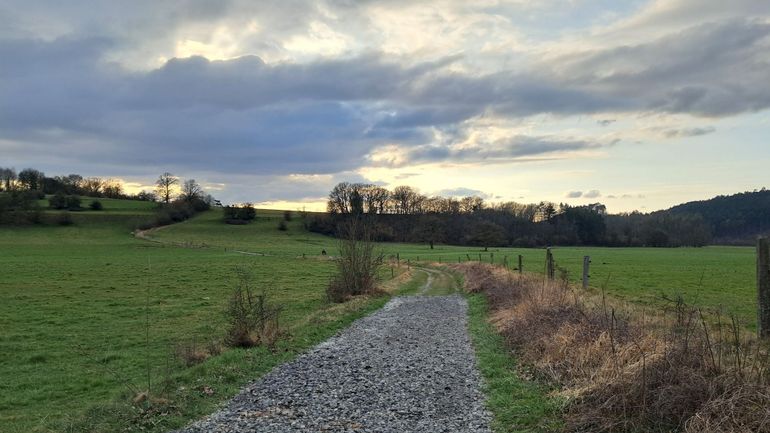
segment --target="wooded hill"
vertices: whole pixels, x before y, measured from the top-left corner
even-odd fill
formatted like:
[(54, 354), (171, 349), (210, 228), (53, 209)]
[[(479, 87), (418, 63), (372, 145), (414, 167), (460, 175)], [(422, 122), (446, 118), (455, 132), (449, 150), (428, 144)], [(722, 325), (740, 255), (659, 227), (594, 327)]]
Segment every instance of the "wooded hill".
[(763, 189), (726, 196), (722, 195), (706, 200), (689, 202), (675, 206), (663, 212), (674, 215), (699, 214), (711, 228), (714, 243), (725, 244), (753, 244), (759, 234), (770, 234), (770, 190)]
[(770, 193), (766, 189), (729, 196), (720, 196), (710, 200), (686, 203), (667, 210), (650, 213), (635, 212), (610, 215), (602, 203), (579, 206), (541, 202), (537, 204), (501, 203), (487, 204), (480, 197), (451, 198), (422, 196), (409, 186), (400, 186), (391, 191), (375, 185), (341, 183), (331, 191), (328, 204), (329, 214), (312, 216), (306, 223), (309, 230), (335, 236), (338, 223), (345, 219), (357, 215), (370, 220), (374, 239), (381, 241), (444, 243), (456, 245), (537, 247), (549, 245), (638, 246), (666, 247), (701, 246), (715, 243), (732, 244), (752, 244), (758, 234), (770, 232)]

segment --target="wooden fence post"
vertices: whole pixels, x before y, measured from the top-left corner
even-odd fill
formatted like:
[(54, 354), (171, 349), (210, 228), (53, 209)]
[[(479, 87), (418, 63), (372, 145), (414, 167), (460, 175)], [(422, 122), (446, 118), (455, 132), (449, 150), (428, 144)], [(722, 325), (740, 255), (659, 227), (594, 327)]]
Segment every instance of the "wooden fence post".
[(757, 243), (757, 277), (758, 299), (758, 321), (757, 325), (759, 338), (766, 338), (770, 337), (770, 244), (767, 237), (759, 237)]
[(505, 255), (503, 261), (503, 265), (507, 270), (508, 268), (508, 264), (507, 255)]
[(407, 259), (407, 266), (408, 270), (410, 270), (411, 264), (410, 259)]
[(478, 253), (479, 263), (481, 263), (482, 259), (481, 255), (482, 257), (482, 255), (480, 252), (479, 255)]
[(518, 255), (518, 270), (521, 275), (523, 272), (523, 257), (522, 255)]
[(461, 263), (461, 256), (458, 256), (458, 264)]
[(546, 267), (547, 275), (548, 279), (553, 280), (555, 277), (555, 271), (554, 266), (553, 255), (550, 247), (548, 247), (546, 251)]
[(584, 256), (583, 260), (583, 264), (582, 285), (583, 289), (588, 289), (590, 274), (589, 276), (590, 260), (590, 256)]
[(490, 252), (490, 264), (494, 264), (494, 253)]
[(400, 253), (397, 252), (396, 259), (397, 257), (397, 266), (401, 267), (400, 266)]

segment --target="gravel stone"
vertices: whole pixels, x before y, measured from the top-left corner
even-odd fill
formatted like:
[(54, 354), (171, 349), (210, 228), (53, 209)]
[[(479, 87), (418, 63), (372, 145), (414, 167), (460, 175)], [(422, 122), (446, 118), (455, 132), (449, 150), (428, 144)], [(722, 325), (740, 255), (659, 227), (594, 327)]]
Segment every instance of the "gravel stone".
[(467, 302), (461, 295), (396, 297), (374, 314), (357, 321), (345, 330), (292, 361), (280, 366), (247, 387), (220, 411), (178, 432), (183, 433), (215, 432), (219, 433), (266, 432), (489, 432), (490, 415), (485, 408), (480, 376), (475, 364), (475, 357), (467, 330)]

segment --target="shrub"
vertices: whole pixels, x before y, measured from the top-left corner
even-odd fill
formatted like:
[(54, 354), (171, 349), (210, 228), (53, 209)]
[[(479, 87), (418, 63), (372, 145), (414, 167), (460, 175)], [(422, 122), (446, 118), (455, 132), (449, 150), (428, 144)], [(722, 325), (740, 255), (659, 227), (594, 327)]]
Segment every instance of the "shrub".
[(57, 193), (50, 197), (48, 201), (49, 201), (49, 207), (53, 209), (65, 209), (67, 206), (67, 198), (65, 194), (61, 192), (57, 192)]
[(281, 307), (272, 303), (267, 291), (263, 289), (260, 293), (255, 293), (253, 286), (251, 273), (242, 268), (236, 268), (237, 284), (230, 297), (226, 311), (228, 326), (225, 341), (228, 345), (235, 347), (249, 347), (257, 345), (273, 346), (281, 334), (278, 323)]
[(103, 209), (103, 206), (101, 202), (97, 200), (93, 200), (90, 204), (89, 207), (90, 209), (95, 211), (99, 211)]
[(81, 198), (75, 195), (71, 195), (66, 197), (66, 208), (70, 210), (80, 210), (81, 208)]
[(677, 299), (666, 310), (650, 315), (648, 310), (641, 314), (630, 308), (624, 313), (611, 299), (573, 290), (557, 282), (544, 282), (541, 277), (515, 275), (488, 265), (475, 263), (452, 266), (465, 274), (466, 290), (484, 293), (489, 301), (491, 318), (526, 369), (560, 387), (560, 395), (568, 398), (565, 410), (565, 432), (639, 432), (643, 431), (724, 432), (769, 432), (770, 398), (767, 393), (769, 365), (767, 347), (740, 335), (742, 326), (733, 321), (725, 326), (721, 316), (717, 315), (715, 325), (698, 310)]
[(292, 212), (287, 210), (283, 212), (283, 217), (284, 221), (290, 222), (292, 219)]
[(283, 231), (287, 231), (288, 229), (287, 225), (285, 220), (281, 220), (278, 225), (278, 230)]
[(383, 262), (383, 256), (381, 252), (375, 250), (375, 245), (372, 239), (372, 231), (368, 223), (359, 217), (354, 217), (340, 225), (340, 234), (339, 245), (340, 257), (336, 259), (338, 271), (336, 276), (332, 279), (326, 291), (329, 299), (334, 302), (342, 302), (350, 297), (374, 292), (376, 288), (376, 279), (377, 273)]
[(212, 356), (215, 356), (221, 353), (221, 347), (219, 343), (213, 340), (208, 341), (206, 344), (199, 344), (195, 338), (179, 343), (178, 342), (175, 346), (174, 354), (177, 359), (184, 364), (189, 367), (200, 363)]

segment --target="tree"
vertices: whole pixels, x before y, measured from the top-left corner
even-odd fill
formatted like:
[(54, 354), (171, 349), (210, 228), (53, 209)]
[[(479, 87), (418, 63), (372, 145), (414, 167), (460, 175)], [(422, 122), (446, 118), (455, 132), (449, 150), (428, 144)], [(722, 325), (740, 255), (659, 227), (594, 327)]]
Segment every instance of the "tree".
[(120, 198), (123, 194), (123, 189), (122, 184), (117, 180), (113, 179), (109, 179), (103, 182), (103, 192), (104, 196), (111, 198)]
[(0, 181), (4, 190), (9, 191), (13, 190), (15, 182), (17, 178), (17, 174), (14, 168), (0, 168)]
[(187, 179), (183, 184), (181, 190), (180, 199), (188, 202), (192, 202), (198, 200), (203, 200), (204, 195), (204, 191), (200, 185), (193, 179)]
[(442, 242), (445, 237), (445, 233), (442, 222), (438, 217), (430, 215), (420, 217), (420, 223), (414, 228), (413, 236), (419, 241), (429, 243), (430, 249), (434, 249), (434, 244), (437, 242)]
[(473, 244), (484, 247), (484, 251), (487, 251), (489, 246), (499, 246), (505, 242), (505, 230), (500, 226), (492, 222), (486, 221), (480, 221), (474, 228), (470, 239)]
[(460, 208), (461, 212), (468, 213), (478, 212), (484, 208), (484, 201), (481, 197), (475, 196), (470, 196), (460, 199)]
[(42, 188), (43, 180), (45, 176), (43, 172), (31, 168), (27, 168), (18, 173), (18, 179), (22, 186), (30, 190), (38, 190)]
[(157, 194), (165, 204), (171, 203), (170, 202), (176, 186), (179, 184), (179, 178), (168, 172), (163, 172), (165, 173), (161, 174), (156, 182), (156, 187)]
[(391, 200), (393, 204), (393, 209), (396, 214), (409, 214), (413, 213), (414, 209), (415, 200), (418, 194), (409, 186), (396, 186), (391, 195)]
[(100, 196), (102, 193), (102, 189), (105, 184), (104, 180), (98, 177), (89, 177), (81, 181), (81, 189), (83, 194), (89, 196)]
[(329, 195), (327, 206), (329, 213), (336, 214), (346, 214), (350, 213), (350, 202), (351, 184), (347, 182), (340, 182), (332, 190)]

